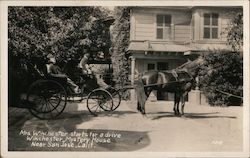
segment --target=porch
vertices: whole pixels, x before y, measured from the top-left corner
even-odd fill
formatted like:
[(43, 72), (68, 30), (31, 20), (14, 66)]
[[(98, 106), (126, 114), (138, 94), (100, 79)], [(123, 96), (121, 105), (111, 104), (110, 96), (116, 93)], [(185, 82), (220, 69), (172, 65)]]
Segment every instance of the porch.
[[(188, 61), (189, 59), (193, 59), (197, 57), (197, 54), (190, 53), (191, 49), (188, 45), (177, 43), (163, 43), (155, 42), (157, 43), (146, 41), (140, 42), (131, 42), (129, 48), (131, 63), (131, 73), (130, 77), (132, 86), (138, 77), (138, 75), (146, 71), (153, 70), (161, 71), (162, 70), (170, 70), (174, 69)], [(153, 91), (150, 96), (148, 100), (154, 101), (158, 100), (173, 101), (174, 99), (174, 94), (172, 93), (157, 91)], [(191, 103), (201, 104), (206, 102), (201, 94), (197, 86), (196, 90), (190, 92), (187, 101)], [(131, 101), (136, 101), (136, 95), (134, 90), (131, 90)]]

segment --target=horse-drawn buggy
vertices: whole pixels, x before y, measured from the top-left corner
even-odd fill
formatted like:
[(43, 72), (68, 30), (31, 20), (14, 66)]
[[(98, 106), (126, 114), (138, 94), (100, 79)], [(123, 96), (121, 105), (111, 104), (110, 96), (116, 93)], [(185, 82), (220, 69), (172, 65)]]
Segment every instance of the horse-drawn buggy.
[[(52, 119), (57, 117), (62, 114), (68, 102), (81, 102), (86, 99), (87, 110), (96, 117), (99, 113), (108, 113), (113, 111), (119, 107), (121, 100), (120, 94), (116, 89), (112, 87), (112, 81), (111, 74), (105, 74), (105, 76), (109, 81), (106, 82), (110, 85), (108, 89), (104, 89), (98, 85), (93, 74), (84, 75), (79, 72), (75, 76), (74, 81), (77, 86), (79, 86), (79, 92), (75, 93), (69, 85), (67, 80), (69, 75), (61, 75), (57, 76), (49, 75), (46, 71), (36, 64), (32, 64), (26, 61), (25, 66), (28, 72), (27, 74), (32, 77), (32, 81), (29, 85), (27, 91), (26, 99), (26, 103), (29, 104), (28, 109), (32, 115), (40, 119)], [(92, 61), (91, 64), (108, 64), (110, 69), (110, 61)], [(75, 70), (79, 69), (74, 62), (67, 62), (67, 64), (63, 67), (67, 67), (67, 65), (73, 66)], [(66, 70), (72, 72), (72, 68), (71, 70)], [(76, 73), (77, 71), (73, 71)]]
[[(175, 94), (174, 109), (173, 108), (175, 115), (183, 115), (184, 113), (185, 99), (188, 93), (195, 85), (195, 79), (200, 65), (203, 61), (202, 57), (193, 61), (185, 63), (174, 70), (145, 72), (141, 76), (135, 85), (118, 88), (116, 89), (111, 79), (108, 83), (110, 87), (106, 89), (99, 86), (93, 74), (85, 75), (79, 74), (75, 75), (77, 79), (75, 79), (76, 83), (80, 87), (80, 93), (74, 93), (70, 87), (67, 81), (68, 80), (67, 76), (59, 77), (44, 74), (40, 72), (36, 65), (30, 65), (31, 74), (38, 74), (35, 81), (29, 86), (26, 98), (28, 102), (32, 104), (29, 108), (29, 111), (36, 117), (42, 119), (50, 119), (55, 118), (63, 112), (68, 102), (80, 102), (86, 99), (87, 107), (90, 113), (96, 116), (101, 113), (109, 113), (115, 110), (119, 107), (121, 100), (120, 92), (129, 89), (135, 89), (137, 96), (137, 109), (143, 114), (145, 114), (145, 102), (152, 90), (157, 90), (170, 92)], [(108, 63), (104, 62), (94, 62), (91, 64), (109, 64), (109, 70), (111, 62)], [(77, 66), (71, 63), (70, 67), (76, 68)], [(181, 113), (179, 110), (179, 102), (181, 102)], [(71, 70), (68, 72), (75, 72)]]

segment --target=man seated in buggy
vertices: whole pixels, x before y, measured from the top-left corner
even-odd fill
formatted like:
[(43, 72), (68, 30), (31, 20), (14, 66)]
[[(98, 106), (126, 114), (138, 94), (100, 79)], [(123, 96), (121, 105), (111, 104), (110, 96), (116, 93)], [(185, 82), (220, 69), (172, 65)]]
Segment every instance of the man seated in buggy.
[(90, 56), (90, 54), (89, 53), (85, 53), (79, 64), (79, 66), (82, 70), (83, 75), (88, 76), (93, 75), (95, 78), (97, 82), (98, 86), (103, 88), (106, 89), (110, 88), (110, 86), (106, 84), (104, 80), (102, 79), (100, 74), (97, 69), (94, 69), (96, 68), (90, 66), (88, 63)]
[(66, 74), (62, 73), (62, 72), (59, 66), (57, 65), (56, 64), (56, 59), (52, 54), (48, 54), (47, 59), (48, 59), (48, 63), (46, 65), (48, 75), (52, 76), (53, 77), (63, 77), (61, 78), (65, 77), (67, 79), (67, 83), (73, 92), (77, 94), (80, 93), (79, 86), (74, 83)]

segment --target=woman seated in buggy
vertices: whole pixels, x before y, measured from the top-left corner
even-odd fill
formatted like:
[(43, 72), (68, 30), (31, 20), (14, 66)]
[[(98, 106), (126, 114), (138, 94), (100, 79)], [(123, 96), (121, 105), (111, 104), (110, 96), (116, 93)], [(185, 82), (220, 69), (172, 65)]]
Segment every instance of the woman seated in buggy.
[(48, 60), (48, 63), (46, 65), (47, 70), (47, 74), (53, 77), (65, 78), (67, 79), (67, 83), (69, 87), (70, 87), (73, 92), (77, 94), (81, 92), (80, 91), (79, 86), (74, 83), (66, 74), (62, 73), (61, 68), (57, 65), (56, 64), (56, 59), (52, 54), (48, 54), (47, 56)]

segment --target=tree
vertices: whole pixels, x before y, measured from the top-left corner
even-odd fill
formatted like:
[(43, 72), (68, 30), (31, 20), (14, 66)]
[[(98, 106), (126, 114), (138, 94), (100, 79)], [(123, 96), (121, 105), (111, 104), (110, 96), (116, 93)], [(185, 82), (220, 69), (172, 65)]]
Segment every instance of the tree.
[[(107, 29), (106, 26), (98, 23), (98, 19), (102, 19), (109, 16), (109, 12), (103, 8), (99, 7), (9, 7), (8, 22), (9, 32), (9, 36), (8, 40), (9, 44), (9, 55), (11, 60), (14, 55), (28, 59), (39, 56), (45, 58), (48, 53), (54, 54), (60, 61), (72, 59), (77, 59), (81, 56), (84, 49), (89, 52), (96, 52), (105, 47), (109, 47), (110, 42), (108, 38), (104, 38), (102, 31)], [(94, 51), (90, 48), (96, 47)]]
[[(19, 98), (20, 93), (25, 91), (28, 86), (33, 80), (28, 78), (33, 75), (21, 69), (24, 62), (27, 62), (35, 64), (45, 65), (47, 55), (50, 53), (55, 55), (59, 64), (72, 59), (77, 61), (83, 54), (83, 50), (85, 50), (93, 56), (100, 50), (108, 49), (110, 46), (110, 39), (108, 39), (106, 30), (110, 27), (101, 23), (100, 19), (104, 19), (110, 15), (110, 12), (104, 8), (100, 7), (93, 7), (89, 6), (87, 7), (8, 7), (8, 38), (9, 80), (9, 101), (15, 100), (13, 104), (16, 104)], [(105, 56), (109, 57), (109, 51), (104, 51), (107, 55)]]
[(130, 28), (130, 11), (129, 7), (116, 7), (115, 10), (114, 17), (115, 19), (112, 30), (112, 42), (111, 55), (114, 72), (114, 78), (117, 83), (125, 84), (128, 80), (129, 72), (129, 55), (127, 51), (127, 50), (129, 43), (129, 38), (130, 32), (129, 34)]
[(230, 23), (226, 29), (227, 33), (227, 39), (228, 43), (232, 48), (234, 51), (238, 52), (242, 52), (243, 40), (243, 13), (241, 12), (237, 12), (232, 14), (234, 16), (232, 16), (233, 18)]

